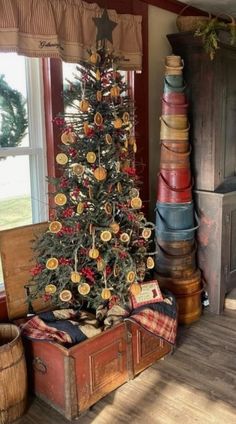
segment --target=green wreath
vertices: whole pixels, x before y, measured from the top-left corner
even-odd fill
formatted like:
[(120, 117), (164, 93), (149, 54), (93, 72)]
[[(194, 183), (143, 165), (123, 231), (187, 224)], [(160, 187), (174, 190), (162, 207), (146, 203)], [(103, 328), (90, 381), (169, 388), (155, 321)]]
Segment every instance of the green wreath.
[(11, 147), (15, 147), (19, 145), (26, 133), (26, 130), (28, 126), (27, 114), (25, 104), (26, 106), (26, 101), (20, 92), (10, 87), (4, 79), (4, 75), (0, 75), (0, 148)]

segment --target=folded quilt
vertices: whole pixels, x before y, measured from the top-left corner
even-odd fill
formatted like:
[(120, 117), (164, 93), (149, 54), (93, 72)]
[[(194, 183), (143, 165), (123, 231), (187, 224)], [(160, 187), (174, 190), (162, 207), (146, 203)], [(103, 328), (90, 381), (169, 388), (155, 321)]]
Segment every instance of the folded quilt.
[(102, 330), (99, 322), (94, 315), (86, 311), (77, 311), (70, 309), (62, 309), (53, 311), (40, 313), (39, 315), (33, 317), (25, 322), (25, 320), (21, 320), (18, 324), (20, 326), (23, 336), (32, 339), (54, 341), (63, 344), (69, 344), (73, 345), (99, 334)]
[(95, 314), (85, 311), (76, 311), (72, 309), (66, 309), (44, 312), (26, 321), (21, 319), (18, 323), (24, 336), (33, 339), (52, 341), (66, 345), (73, 345), (92, 337), (113, 326), (127, 319), (137, 323), (151, 333), (162, 338), (169, 343), (175, 344), (177, 329), (177, 317), (176, 302), (174, 297), (169, 291), (162, 291), (163, 301), (152, 304), (145, 305), (133, 310), (128, 306), (124, 307), (118, 304), (111, 305), (107, 304), (100, 305), (97, 309)]

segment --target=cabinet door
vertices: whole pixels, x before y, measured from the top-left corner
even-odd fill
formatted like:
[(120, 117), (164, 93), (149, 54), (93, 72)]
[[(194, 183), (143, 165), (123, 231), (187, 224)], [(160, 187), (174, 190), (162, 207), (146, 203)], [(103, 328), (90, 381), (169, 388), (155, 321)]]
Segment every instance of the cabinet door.
[(121, 385), (128, 380), (127, 359), (127, 350), (126, 329), (125, 324), (121, 324), (113, 328), (92, 339), (85, 341), (70, 353), (75, 359), (76, 366), (77, 392), (78, 403), (80, 412), (86, 409), (95, 403), (100, 399)]
[(234, 197), (236, 203), (236, 192), (234, 196), (230, 196), (224, 209), (223, 218), (224, 222), (223, 223), (224, 228), (223, 235), (223, 255), (222, 259), (224, 263), (224, 270), (225, 286), (224, 288), (226, 293), (236, 287), (236, 251), (235, 247), (236, 243), (236, 204), (232, 205), (232, 201)]
[(131, 326), (132, 341), (133, 361), (133, 366), (134, 376), (151, 365), (156, 361), (171, 351), (171, 346), (159, 337), (153, 335), (146, 330), (139, 326), (138, 324), (132, 323)]

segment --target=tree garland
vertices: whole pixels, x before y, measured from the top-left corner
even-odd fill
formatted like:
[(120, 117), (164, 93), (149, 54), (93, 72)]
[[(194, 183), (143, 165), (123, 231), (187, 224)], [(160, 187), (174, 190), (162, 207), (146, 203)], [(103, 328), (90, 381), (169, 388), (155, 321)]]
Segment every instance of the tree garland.
[(26, 130), (28, 126), (28, 121), (26, 116), (27, 112), (25, 107), (26, 101), (20, 92), (10, 87), (4, 79), (4, 75), (0, 75), (0, 148), (15, 147), (19, 145), (26, 133)]

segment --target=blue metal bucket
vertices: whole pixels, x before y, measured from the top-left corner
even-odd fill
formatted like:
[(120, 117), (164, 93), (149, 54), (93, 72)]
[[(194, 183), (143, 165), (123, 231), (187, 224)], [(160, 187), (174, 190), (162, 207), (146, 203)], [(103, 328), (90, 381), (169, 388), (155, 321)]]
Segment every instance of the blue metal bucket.
[(172, 230), (182, 230), (194, 228), (195, 224), (194, 207), (193, 202), (179, 203), (169, 203), (161, 202), (157, 201), (156, 206), (156, 225), (157, 229), (161, 231)]
[[(156, 213), (156, 236), (162, 240), (167, 241), (177, 241), (192, 240), (195, 236), (195, 232), (199, 226), (198, 223), (198, 219), (192, 208), (192, 202), (179, 204), (183, 208), (175, 208), (178, 204), (174, 204), (157, 202)], [(163, 205), (164, 207), (164, 215), (163, 212)], [(197, 225), (194, 224), (196, 220)]]
[(165, 78), (164, 83), (164, 90), (163, 88), (164, 94), (175, 92), (177, 92), (184, 93), (186, 88), (186, 86), (187, 85), (183, 84), (179, 86), (177, 86), (171, 85)]
[(169, 86), (174, 87), (182, 87), (184, 84), (183, 75), (166, 75), (165, 78), (164, 82), (166, 82)]

